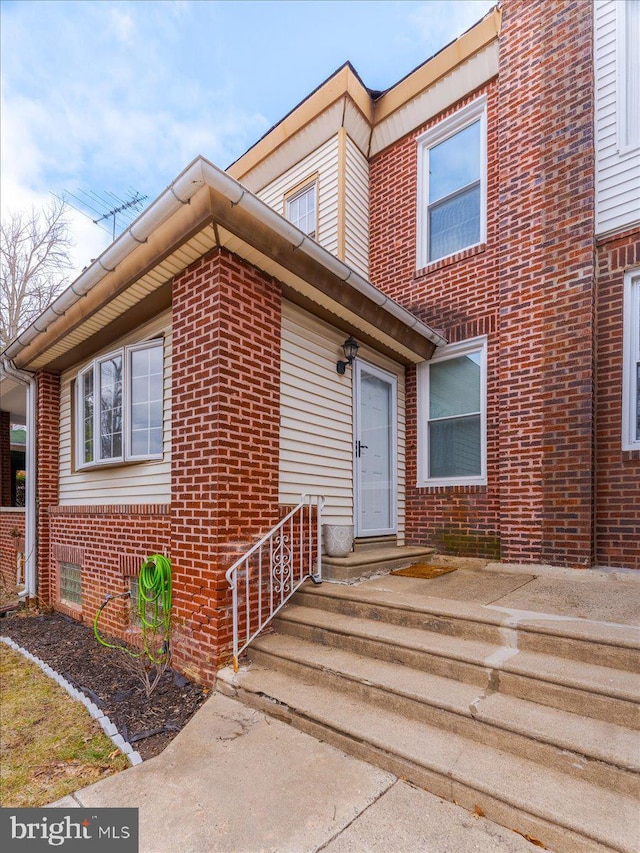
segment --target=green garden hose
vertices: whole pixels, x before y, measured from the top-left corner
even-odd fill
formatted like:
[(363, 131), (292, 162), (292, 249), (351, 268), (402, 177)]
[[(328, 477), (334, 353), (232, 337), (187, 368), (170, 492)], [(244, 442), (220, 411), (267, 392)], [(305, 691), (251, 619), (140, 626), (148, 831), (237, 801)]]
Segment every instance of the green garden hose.
[(137, 653), (123, 645), (110, 643), (101, 637), (98, 630), (99, 617), (106, 606), (112, 599), (130, 596), (130, 592), (114, 595), (108, 594), (96, 613), (93, 626), (96, 639), (104, 647), (121, 650), (136, 659), (146, 655), (152, 663), (156, 663), (156, 655), (149, 649), (146, 639), (147, 631), (155, 632), (161, 629), (164, 637), (163, 647), (159, 651), (159, 657), (167, 655), (170, 634), (172, 598), (171, 565), (169, 559), (162, 555), (156, 554), (145, 559), (142, 563), (138, 579), (137, 609), (142, 628), (143, 650)]
[[(138, 613), (143, 626), (155, 631), (162, 625), (168, 637), (170, 626), (170, 614), (172, 603), (171, 567), (170, 561), (162, 555), (157, 554), (146, 559), (141, 566), (138, 581)], [(149, 620), (147, 605), (151, 605), (151, 617)]]

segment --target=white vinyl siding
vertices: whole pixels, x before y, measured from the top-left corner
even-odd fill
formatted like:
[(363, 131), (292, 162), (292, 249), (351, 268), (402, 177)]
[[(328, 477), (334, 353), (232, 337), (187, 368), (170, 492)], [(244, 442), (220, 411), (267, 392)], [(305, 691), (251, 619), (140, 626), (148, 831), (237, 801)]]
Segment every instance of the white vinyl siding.
[(134, 333), (106, 348), (104, 353), (112, 351), (119, 346), (126, 346), (152, 339), (160, 334), (164, 335), (163, 456), (161, 460), (92, 469), (74, 470), (72, 414), (72, 396), (79, 370), (84, 364), (65, 372), (61, 378), (60, 455), (59, 504), (69, 506), (131, 504), (169, 504), (171, 499), (171, 365), (172, 357), (170, 313), (166, 313)]
[(317, 189), (317, 242), (333, 254), (338, 253), (338, 139), (336, 135), (262, 189), (256, 193), (258, 197), (283, 216), (287, 216), (285, 197), (299, 185), (315, 176)]
[[(596, 234), (604, 234), (620, 230), (640, 222), (640, 145), (630, 146), (622, 137), (628, 134), (628, 125), (622, 114), (628, 95), (628, 85), (621, 65), (626, 50), (619, 37), (619, 31), (622, 27), (618, 16), (624, 11), (624, 5), (616, 0), (598, 0), (595, 5), (595, 117), (596, 176)], [(636, 38), (635, 45), (638, 52), (640, 39)], [(624, 38), (627, 46), (634, 39)]]
[[(353, 524), (353, 424), (352, 371), (348, 367), (344, 377), (336, 373), (336, 361), (343, 357), (342, 344), (347, 334), (312, 316), (300, 308), (288, 302), (283, 302), (282, 337), (280, 457), (280, 503), (296, 504), (303, 492), (319, 493), (325, 495), (327, 503), (322, 517), (326, 523)], [(401, 538), (404, 530), (405, 441), (405, 408), (404, 367), (362, 345), (358, 356), (398, 376), (398, 531)]]
[(369, 167), (368, 162), (351, 139), (347, 135), (346, 142), (345, 187), (345, 253), (344, 262), (368, 279), (369, 273)]

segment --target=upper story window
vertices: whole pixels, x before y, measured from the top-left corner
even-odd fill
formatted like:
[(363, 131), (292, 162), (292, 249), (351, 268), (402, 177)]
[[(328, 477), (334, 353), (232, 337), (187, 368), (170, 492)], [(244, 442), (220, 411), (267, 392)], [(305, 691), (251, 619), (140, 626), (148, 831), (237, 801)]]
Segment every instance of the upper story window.
[(486, 363), (487, 341), (485, 336), (445, 347), (441, 355), (421, 364), (418, 369), (418, 485), (429, 486), (486, 484)]
[(624, 309), (623, 376), (622, 438), (622, 448), (628, 450), (640, 450), (640, 269), (626, 273), (624, 284)]
[(95, 360), (79, 374), (77, 385), (76, 424), (78, 467), (119, 462), (161, 458), (163, 437), (163, 345), (161, 339), (123, 348)]
[(618, 107), (618, 146), (621, 153), (640, 147), (640, 0), (626, 0), (617, 4), (617, 39), (618, 53), (617, 58), (618, 76), (617, 85)]
[(420, 267), (486, 241), (486, 99), (482, 98), (473, 102), (422, 135), (418, 140), (418, 219), (417, 263)]
[(285, 202), (287, 219), (307, 235), (315, 239), (317, 227), (317, 217), (316, 182), (314, 181), (286, 198)]

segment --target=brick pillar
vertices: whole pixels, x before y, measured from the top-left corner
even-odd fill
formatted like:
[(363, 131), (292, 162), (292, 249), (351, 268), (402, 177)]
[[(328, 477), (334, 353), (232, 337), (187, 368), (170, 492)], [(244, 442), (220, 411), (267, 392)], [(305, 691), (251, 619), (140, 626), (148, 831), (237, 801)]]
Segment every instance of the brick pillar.
[(172, 468), (172, 548), (176, 626), (174, 649), (176, 663), (184, 672), (207, 683), (212, 681), (218, 664), (228, 661), (231, 635), (230, 594), (224, 573), (237, 557), (278, 521), (279, 409), (281, 300), (279, 285), (221, 249), (199, 260), (173, 281)]
[(580, 567), (592, 565), (593, 374), (594, 184), (592, 62), (592, 4), (542, 0), (506, 0), (503, 5), (499, 79), (500, 249), (500, 470), (502, 555), (504, 559), (549, 562)]
[(5, 411), (0, 411), (0, 506), (11, 506), (11, 459), (10, 436), (10, 413)]
[(53, 590), (50, 551), (50, 521), (49, 508), (58, 504), (60, 383), (59, 376), (42, 371), (36, 375), (37, 385), (37, 410), (36, 414), (37, 438), (36, 508), (37, 522), (37, 561), (38, 595), (43, 602), (50, 602)]

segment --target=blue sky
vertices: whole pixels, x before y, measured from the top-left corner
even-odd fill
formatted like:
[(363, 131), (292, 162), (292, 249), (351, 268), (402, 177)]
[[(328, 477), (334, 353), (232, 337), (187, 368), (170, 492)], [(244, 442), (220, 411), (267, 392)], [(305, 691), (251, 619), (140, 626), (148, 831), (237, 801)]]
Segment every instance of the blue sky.
[[(1, 11), (2, 127), (2, 210), (44, 205), (51, 193), (110, 192), (124, 198), (131, 187), (153, 200), (198, 153), (225, 168), (346, 60), (350, 60), (368, 87), (386, 89), (478, 20), (495, 4), (490, 0), (280, 0), (140, 0), (136, 2), (65, 0), (2, 0)], [(71, 212), (76, 264), (79, 269), (108, 245), (110, 236), (79, 214)]]

